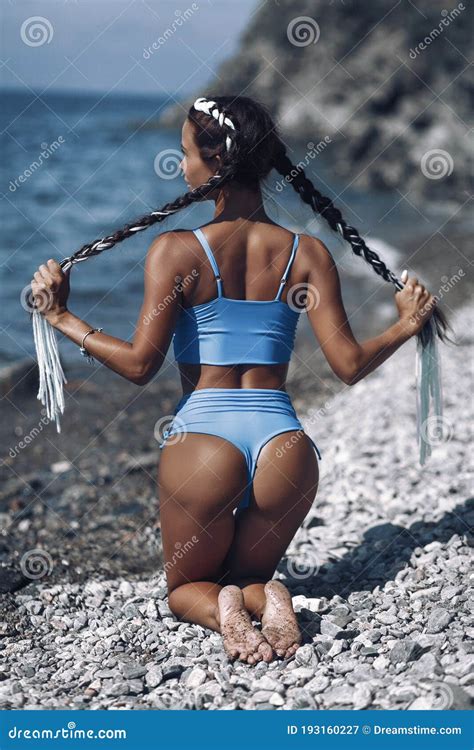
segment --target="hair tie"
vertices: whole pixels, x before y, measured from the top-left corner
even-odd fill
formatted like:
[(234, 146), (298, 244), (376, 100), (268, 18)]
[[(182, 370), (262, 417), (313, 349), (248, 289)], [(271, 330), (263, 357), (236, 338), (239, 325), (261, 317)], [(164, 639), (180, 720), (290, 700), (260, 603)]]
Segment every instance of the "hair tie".
[[(197, 111), (201, 111), (217, 120), (220, 126), (226, 125), (235, 131), (236, 129), (234, 124), (230, 118), (226, 116), (223, 112), (219, 112), (215, 101), (208, 100), (204, 97), (199, 97), (194, 101), (193, 106)], [(229, 151), (232, 145), (232, 140), (229, 135), (227, 135), (225, 141), (227, 151)]]

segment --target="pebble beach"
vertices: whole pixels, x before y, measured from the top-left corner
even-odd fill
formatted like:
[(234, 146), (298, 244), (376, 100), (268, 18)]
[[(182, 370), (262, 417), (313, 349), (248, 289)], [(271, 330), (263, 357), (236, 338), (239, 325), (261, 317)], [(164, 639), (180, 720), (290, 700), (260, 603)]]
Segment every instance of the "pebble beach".
[(293, 659), (252, 665), (228, 661), (219, 633), (176, 620), (167, 605), (155, 484), (159, 453), (153, 429), (160, 416), (169, 414), (180, 393), (175, 380), (154, 382), (140, 390), (108, 372), (103, 383), (98, 376), (68, 382), (68, 416), (60, 436), (50, 424), (21, 451), (17, 445), (38, 423), (39, 405), (32, 393), (6, 401), (1, 440), (10, 450), (3, 456), (1, 502), (0, 709), (141, 709), (236, 710), (339, 709), (369, 710), (470, 709), (473, 703), (472, 538), (474, 515), (469, 440), (472, 422), (471, 367), (473, 351), (474, 307), (465, 302), (452, 318), (458, 345), (441, 345), (445, 440), (433, 439), (432, 454), (424, 466), (419, 467), (415, 415), (415, 342), (413, 338), (374, 372), (351, 388), (339, 383), (316, 395), (300, 387), (296, 373), (287, 386), (303, 425), (321, 448), (320, 483), (313, 506), (274, 574), (290, 589), (304, 640)]

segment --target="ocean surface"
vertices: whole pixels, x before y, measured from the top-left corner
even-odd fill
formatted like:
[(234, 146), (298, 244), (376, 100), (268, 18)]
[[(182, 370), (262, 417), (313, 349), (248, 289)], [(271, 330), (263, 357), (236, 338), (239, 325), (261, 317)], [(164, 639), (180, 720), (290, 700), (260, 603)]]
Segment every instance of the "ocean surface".
[[(0, 271), (1, 295), (0, 366), (35, 355), (30, 316), (22, 305), (23, 294), (38, 266), (51, 257), (59, 261), (93, 240), (99, 239), (185, 193), (187, 188), (178, 168), (181, 132), (156, 128), (156, 119), (169, 102), (159, 97), (59, 92), (42, 95), (22, 91), (2, 90), (1, 143), (4, 168), (2, 178)], [(177, 227), (192, 229), (212, 220), (214, 203), (208, 202), (188, 208), (161, 224), (157, 224), (72, 269), (69, 309), (88, 323), (124, 340), (132, 340), (143, 294), (143, 264), (150, 242), (160, 233)], [(288, 185), (282, 192), (271, 188), (280, 177), (273, 173), (264, 191), (269, 216), (291, 230), (320, 236), (339, 263), (344, 303), (355, 333), (368, 332), (397, 319), (393, 297), (394, 288), (382, 280), (311, 212)], [(322, 153), (306, 166), (306, 172), (321, 192), (334, 200), (348, 223), (354, 225), (399, 278), (403, 267), (403, 241), (416, 235), (427, 236), (436, 229), (440, 216), (424, 217), (397, 193), (364, 192), (337, 183), (331, 175), (331, 164)], [(60, 349), (63, 363), (80, 361), (79, 347), (60, 335)], [(299, 324), (298, 339), (307, 340), (311, 334), (306, 318)], [(305, 157), (304, 145), (291, 151), (294, 164)]]

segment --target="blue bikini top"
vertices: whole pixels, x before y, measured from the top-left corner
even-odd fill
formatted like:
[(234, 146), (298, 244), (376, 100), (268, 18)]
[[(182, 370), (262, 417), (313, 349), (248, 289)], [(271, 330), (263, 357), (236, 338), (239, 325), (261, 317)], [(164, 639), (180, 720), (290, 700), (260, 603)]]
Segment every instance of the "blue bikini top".
[(187, 308), (181, 308), (173, 338), (173, 348), (176, 362), (191, 364), (229, 365), (238, 364), (276, 364), (289, 362), (293, 350), (297, 325), (301, 311), (291, 307), (280, 299), (283, 288), (287, 281), (299, 242), (299, 235), (295, 234), (292, 250), (276, 296), (273, 300), (242, 300), (223, 296), (222, 281), (214, 255), (202, 230), (198, 228), (193, 231), (206, 253), (216, 279), (218, 296), (212, 300)]

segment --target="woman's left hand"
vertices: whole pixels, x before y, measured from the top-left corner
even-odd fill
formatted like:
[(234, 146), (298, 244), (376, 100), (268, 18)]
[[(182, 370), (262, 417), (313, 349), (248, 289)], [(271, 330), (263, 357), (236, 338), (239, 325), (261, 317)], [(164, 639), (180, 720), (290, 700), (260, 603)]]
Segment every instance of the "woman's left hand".
[(52, 322), (56, 320), (58, 316), (67, 311), (67, 302), (70, 292), (69, 277), (72, 266), (64, 273), (57, 260), (49, 259), (46, 264), (42, 264), (34, 274), (31, 284), (32, 293), (35, 306), (39, 311), (47, 320)]

